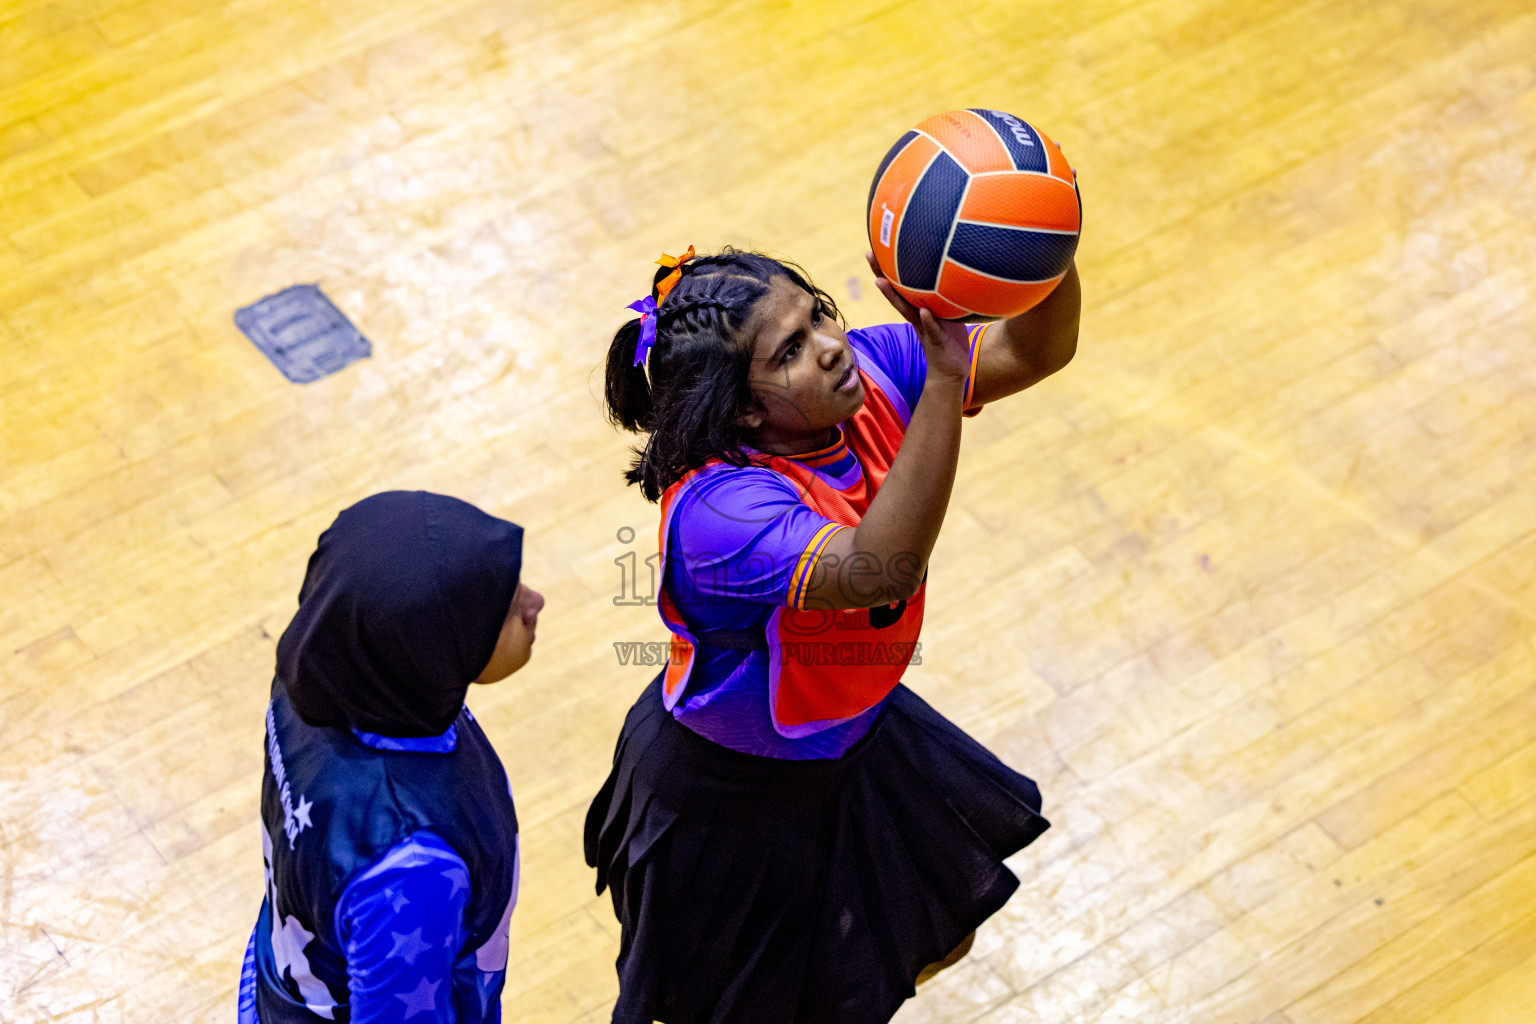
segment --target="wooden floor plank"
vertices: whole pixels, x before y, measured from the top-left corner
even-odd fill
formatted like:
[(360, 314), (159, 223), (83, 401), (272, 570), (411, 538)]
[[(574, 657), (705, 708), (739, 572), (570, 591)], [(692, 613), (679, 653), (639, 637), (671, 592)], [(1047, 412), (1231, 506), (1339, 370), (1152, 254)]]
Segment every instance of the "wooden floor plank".
[[(1382, 1024), (1387, 1021), (1420, 1018), (1439, 1015), (1439, 1019), (1460, 1021), (1478, 1019), (1464, 1014), (1446, 1015), (1446, 1008), (1460, 1000), (1496, 993), (1529, 976), (1536, 967), (1531, 961), (1536, 958), (1532, 941), (1536, 920), (1529, 916), (1492, 936), (1483, 929), (1480, 942), (1450, 964), (1434, 972), (1359, 1019), (1361, 1024)], [(1496, 1008), (1503, 997), (1501, 993), (1489, 1001)], [(1506, 1008), (1513, 1011), (1517, 1004), (1511, 1003)]]
[(1419, 981), (1425, 974), (1461, 960), (1487, 942), (1491, 932), (1497, 939), (1506, 931), (1521, 930), (1528, 941), (1534, 933), (1522, 897), (1536, 878), (1536, 856), (1530, 856), (1455, 902), (1442, 913), (1436, 914), (1381, 946), (1287, 1008), (1287, 1017), (1297, 1023), (1360, 1019)]
[[(1022, 887), (960, 966), (922, 990), (900, 1021), (1318, 1024), (1520, 1021), (1533, 998), (1531, 830), (1536, 661), (1536, 270), (1536, 13), (1506, 0), (1122, 0), (944, 3), (668, 5), (136, 0), (16, 0), (0, 14), (0, 688), (0, 1019), (225, 1021), (262, 884), (255, 822), (263, 702), (308, 551), (338, 508), (388, 486), (457, 493), (527, 527), (526, 576), (550, 598), (533, 666), (471, 700), (513, 779), (524, 830), (524, 883), (504, 1004), (509, 1019), (596, 1024), (613, 1000), (617, 926), (581, 860), (581, 817), (645, 670), (617, 663), (614, 641), (663, 639), (653, 608), (614, 606), (620, 526), (649, 542), (656, 512), (620, 481), (629, 443), (602, 420), (600, 362), (655, 253), (733, 241), (798, 258), (861, 325), (890, 320), (862, 265), (867, 175), (898, 133), (933, 111), (980, 104), (1025, 114), (1061, 142), (1083, 181), (1085, 318), (1078, 356), (1063, 374), (969, 422), (912, 687), (1041, 784), (1053, 830), (1012, 861)], [(233, 310), (299, 281), (318, 281), (374, 343), (374, 357), (304, 388), (288, 384), (231, 324)]]

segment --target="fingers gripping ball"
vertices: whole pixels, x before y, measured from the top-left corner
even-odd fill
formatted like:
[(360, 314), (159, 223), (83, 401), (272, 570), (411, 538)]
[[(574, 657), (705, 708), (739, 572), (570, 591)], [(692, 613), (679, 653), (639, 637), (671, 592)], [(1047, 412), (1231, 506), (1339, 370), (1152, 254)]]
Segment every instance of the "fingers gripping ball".
[(870, 190), (867, 218), (871, 246), (881, 270), (907, 300), (949, 319), (988, 319), (1018, 315), (1042, 300), (1064, 276), (1075, 252), (1082, 215), (1074, 174), (1057, 145), (1026, 121), (1001, 111), (972, 109), (946, 112), (926, 119), (902, 137), (880, 162)]

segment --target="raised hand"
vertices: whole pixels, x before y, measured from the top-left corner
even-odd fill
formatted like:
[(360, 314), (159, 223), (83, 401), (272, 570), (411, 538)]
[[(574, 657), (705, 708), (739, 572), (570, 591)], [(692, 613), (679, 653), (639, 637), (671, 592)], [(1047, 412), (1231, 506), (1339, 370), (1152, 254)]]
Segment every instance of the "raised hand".
[(929, 309), (915, 306), (899, 293), (881, 270), (872, 252), (866, 252), (866, 258), (874, 275), (876, 287), (898, 313), (915, 328), (924, 347), (930, 375), (937, 374), (963, 381), (970, 371), (970, 348), (967, 330), (963, 323), (936, 318)]

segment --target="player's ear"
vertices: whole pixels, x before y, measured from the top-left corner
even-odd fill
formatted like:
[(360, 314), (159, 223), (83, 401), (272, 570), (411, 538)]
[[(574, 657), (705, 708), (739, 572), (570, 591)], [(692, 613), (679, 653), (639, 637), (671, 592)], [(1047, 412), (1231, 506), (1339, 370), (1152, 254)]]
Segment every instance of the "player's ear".
[(756, 432), (766, 421), (759, 407), (755, 407), (737, 417), (737, 425), (748, 431)]
[(760, 398), (754, 390), (750, 403), (736, 417), (735, 423), (739, 427), (750, 432), (755, 432), (766, 422), (766, 413)]

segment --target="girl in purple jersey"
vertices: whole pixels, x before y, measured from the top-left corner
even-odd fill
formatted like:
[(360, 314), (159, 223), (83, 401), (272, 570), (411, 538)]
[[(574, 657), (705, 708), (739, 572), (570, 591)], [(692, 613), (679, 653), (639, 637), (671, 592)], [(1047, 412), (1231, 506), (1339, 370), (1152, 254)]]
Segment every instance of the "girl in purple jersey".
[(606, 399), (614, 423), (646, 436), (626, 477), (662, 506), (660, 611), (673, 636), (670, 664), (633, 706), (621, 732), (611, 774), (588, 812), (585, 854), (612, 898), (622, 929), (616, 1022), (801, 1024), (885, 1022), (922, 979), (963, 956), (979, 924), (1002, 906), (1019, 883), (1002, 862), (1046, 830), (1038, 790), (899, 683), (917, 650), (928, 565), (954, 482), (962, 414), (1028, 387), (1064, 366), (1075, 352), (1080, 296), (1075, 268), (1046, 300), (1022, 316), (977, 328), (946, 322), (903, 301), (876, 271), (876, 284), (906, 323), (847, 331), (832, 299), (792, 264), (729, 248), (715, 256), (663, 258), (650, 295), (632, 305), (641, 315), (617, 331), (607, 362)]

